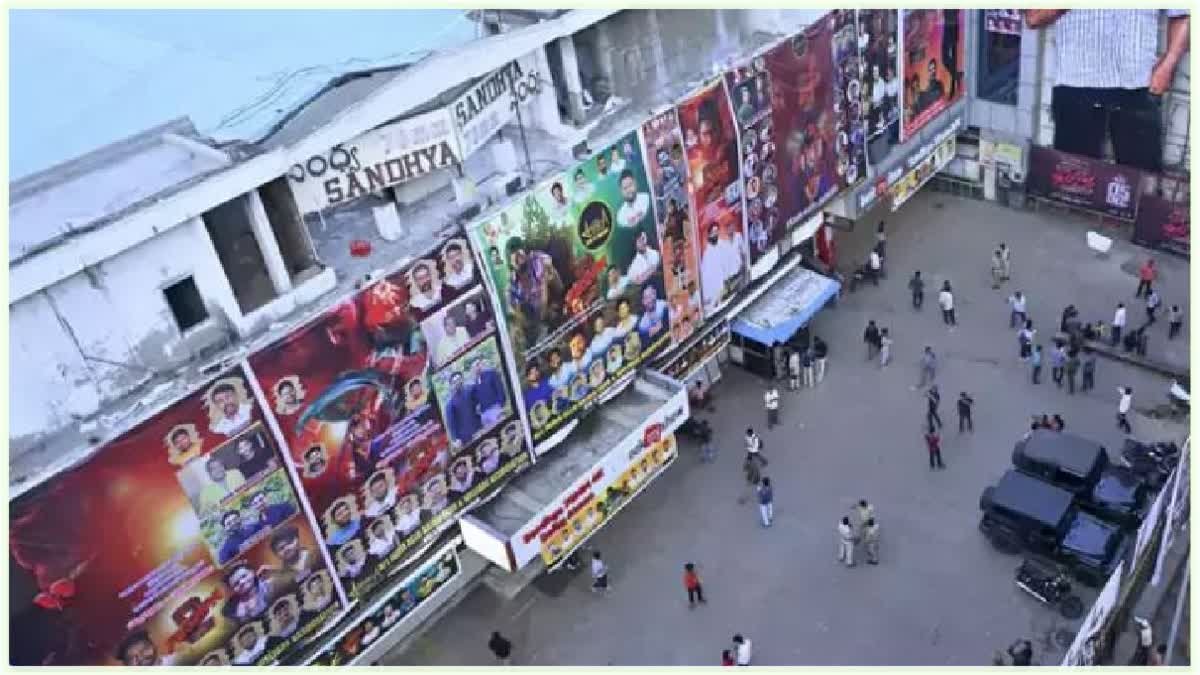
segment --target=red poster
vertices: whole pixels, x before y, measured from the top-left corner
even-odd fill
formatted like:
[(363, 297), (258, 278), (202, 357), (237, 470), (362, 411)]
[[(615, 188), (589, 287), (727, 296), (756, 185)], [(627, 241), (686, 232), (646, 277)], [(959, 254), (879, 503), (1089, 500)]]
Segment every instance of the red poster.
[(903, 52), (902, 73), (904, 78), (902, 102), (902, 139), (908, 139), (953, 103), (964, 95), (966, 63), (964, 49), (965, 11), (960, 9), (932, 10), (901, 10), (903, 26), (902, 42)]
[(342, 609), (341, 601), (278, 449), (241, 369), (232, 370), (100, 449), (93, 458), (13, 501), (10, 516), (10, 642), (13, 665), (269, 665), (292, 655)]
[(1151, 195), (1141, 196), (1134, 225), (1133, 242), (1143, 245), (1155, 247), (1170, 252), (1186, 256), (1190, 254), (1190, 205), (1188, 201), (1176, 202)]
[(466, 506), (490, 495), (530, 461), (514, 409), (490, 307), (463, 238), (454, 237), (437, 250), (335, 306), (320, 318), (249, 359), (274, 412), (339, 574), (352, 600), (365, 597), (445, 530)]

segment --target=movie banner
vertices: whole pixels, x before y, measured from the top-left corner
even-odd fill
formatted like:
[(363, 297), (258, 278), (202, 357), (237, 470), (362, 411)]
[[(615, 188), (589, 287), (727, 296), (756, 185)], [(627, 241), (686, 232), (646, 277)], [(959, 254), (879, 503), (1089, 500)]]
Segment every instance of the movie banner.
[(749, 251), (744, 232), (743, 181), (735, 120), (723, 79), (716, 79), (676, 106), (684, 141), (685, 152), (688, 162), (689, 196), (699, 235), (700, 283), (705, 315), (710, 317), (724, 307), (749, 281)]
[(871, 140), (888, 131), (892, 126), (899, 123), (900, 111), (901, 76), (899, 71), (898, 30), (898, 9), (867, 9), (857, 11), (857, 37), (862, 69), (862, 114), (865, 121), (866, 136)]
[[(766, 53), (765, 60), (773, 85), (772, 111), (779, 147), (773, 162), (779, 176), (781, 217), (788, 229), (804, 220), (836, 193), (840, 185), (857, 179), (865, 170), (860, 160), (851, 163), (852, 127), (842, 127), (840, 118), (845, 117), (847, 123), (859, 114), (857, 86), (840, 87), (844, 75), (834, 68), (836, 51), (848, 45), (835, 45), (836, 13), (830, 13), (807, 27), (804, 32), (776, 46)], [(862, 139), (858, 139), (859, 157)], [(854, 30), (850, 27), (850, 40)], [(844, 98), (843, 91), (851, 96)]]
[(350, 665), (366, 651), (390, 633), (407, 617), (431, 597), (459, 575), (461, 571), (460, 561), (452, 545), (389, 592), (389, 597), (312, 658), (304, 665), (331, 666)]
[(697, 235), (687, 192), (687, 167), (682, 134), (675, 109), (671, 109), (653, 117), (641, 126), (641, 138), (648, 174), (662, 256), (662, 265), (670, 318), (673, 344), (681, 344), (703, 323), (700, 289)]
[(249, 362), (271, 405), (321, 529), (321, 534), (350, 598), (365, 598), (452, 524), (467, 507), (490, 496), (531, 462), (506, 378), (493, 316), (464, 236), (453, 236), (433, 251), (334, 306), (312, 322), (252, 356)]
[(780, 193), (775, 163), (776, 147), (771, 109), (771, 82), (764, 58), (759, 56), (744, 66), (731, 69), (725, 73), (726, 86), (732, 97), (738, 126), (743, 178), (745, 182), (746, 218), (751, 281), (766, 274), (779, 260), (778, 244), (786, 234), (786, 224), (780, 216)]
[(988, 9), (983, 11), (984, 15), (985, 29), (989, 32), (1010, 35), (1021, 35), (1023, 21), (1019, 9)]
[(1138, 244), (1158, 248), (1165, 251), (1186, 256), (1190, 254), (1190, 202), (1175, 202), (1151, 195), (1141, 196), (1134, 225), (1133, 241)]
[(663, 280), (662, 261), (648, 181), (636, 133), (632, 131), (561, 178), (543, 185), (501, 213), (472, 227), (472, 240), (488, 269), (502, 326), (507, 332), (523, 393), (522, 397), (535, 448), (578, 416), (581, 412), (616, 395), (633, 380), (637, 366), (670, 344), (670, 319)]
[(1137, 211), (1142, 173), (1135, 168), (1113, 164), (1087, 157), (1067, 153), (1044, 147), (1034, 146), (1030, 151), (1028, 172), (1026, 179), (1026, 192), (1031, 196), (1058, 202), (1125, 220), (1134, 220)]
[(901, 10), (902, 33), (902, 75), (904, 79), (902, 99), (902, 140), (908, 139), (953, 103), (964, 95), (966, 62), (964, 53), (965, 23), (965, 9), (923, 10)]
[(287, 468), (242, 369), (235, 368), (101, 448), (91, 459), (23, 495), (10, 504), (10, 660), (13, 665), (271, 665), (291, 654), (344, 611), (344, 600), (293, 487)]
[(833, 10), (830, 19), (834, 33), (833, 42), (834, 53), (833, 74), (835, 94), (832, 111), (835, 117), (836, 136), (834, 145), (837, 162), (837, 180), (839, 189), (849, 188), (866, 176), (865, 123), (863, 108), (863, 67), (860, 53), (855, 11), (851, 10)]

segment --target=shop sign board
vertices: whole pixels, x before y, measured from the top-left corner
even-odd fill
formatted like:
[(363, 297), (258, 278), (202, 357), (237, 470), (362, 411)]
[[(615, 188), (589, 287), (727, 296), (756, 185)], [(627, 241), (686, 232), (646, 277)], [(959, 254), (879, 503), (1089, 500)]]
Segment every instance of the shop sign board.
[(532, 54), (512, 61), (486, 75), (453, 102), (449, 107), (457, 134), (462, 158), (470, 157), (493, 136), (516, 116), (518, 106), (525, 107), (542, 92), (544, 75), (538, 71), (536, 60)]
[(1125, 220), (1134, 220), (1137, 213), (1142, 174), (1138, 169), (1059, 151), (1046, 147), (1036, 146), (1031, 149), (1026, 189), (1029, 195)]
[(953, 160), (956, 150), (956, 138), (952, 136), (943, 141), (935, 148), (934, 152), (926, 156), (899, 181), (890, 188), (892, 199), (891, 211), (895, 211), (907, 201), (939, 171)]

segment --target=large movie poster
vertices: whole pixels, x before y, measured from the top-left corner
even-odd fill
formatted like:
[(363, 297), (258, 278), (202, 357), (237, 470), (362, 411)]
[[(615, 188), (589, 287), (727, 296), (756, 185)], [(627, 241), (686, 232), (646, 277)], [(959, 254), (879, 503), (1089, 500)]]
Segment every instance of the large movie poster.
[(1182, 255), (1190, 255), (1190, 205), (1188, 201), (1176, 202), (1151, 195), (1145, 195), (1140, 198), (1134, 228), (1133, 241), (1141, 245), (1150, 246)]
[(1030, 196), (1050, 200), (1126, 220), (1134, 221), (1138, 208), (1142, 173), (1136, 168), (1118, 165), (1092, 158), (1068, 153), (1041, 146), (1033, 146), (1030, 152), (1026, 191)]
[(446, 529), (466, 506), (490, 495), (530, 461), (507, 381), (493, 318), (465, 239), (457, 235), (432, 252), (340, 303), (313, 322), (253, 356), (249, 361), (271, 404), (322, 530), (322, 535), (351, 599), (362, 599)]
[(50, 480), (10, 504), (10, 643), (12, 665), (270, 665), (292, 653), (343, 610), (343, 601), (291, 483), (285, 463), (241, 368), (232, 370), (100, 449), (91, 460)]
[[(851, 171), (857, 180), (858, 169), (838, 162), (837, 143), (845, 143), (849, 148), (849, 139), (840, 139), (839, 116), (852, 114), (851, 107), (840, 95), (839, 83), (840, 75), (834, 71), (834, 21), (831, 13), (807, 27), (804, 32), (778, 45), (766, 53), (765, 60), (774, 85), (772, 107), (779, 147), (774, 162), (779, 176), (781, 213), (787, 227), (802, 221), (837, 191), (839, 183)], [(839, 166), (844, 176), (839, 177)]]
[(646, 172), (636, 133), (631, 132), (558, 180), (552, 180), (496, 216), (471, 228), (473, 241), (488, 266), (501, 316), (513, 350), (535, 447), (590, 406), (610, 398), (632, 381), (637, 366), (670, 343), (670, 321), (662, 271), (662, 258)]
[(661, 249), (664, 282), (669, 309), (673, 342), (680, 345), (702, 324), (702, 304), (700, 292), (696, 229), (687, 192), (687, 167), (682, 134), (675, 109), (671, 109), (653, 117), (641, 126), (641, 135), (650, 181), (650, 188)]
[(726, 85), (734, 103), (734, 109), (738, 124), (743, 178), (745, 182), (746, 216), (751, 279), (756, 279), (766, 274), (779, 260), (778, 244), (787, 232), (779, 213), (780, 194), (774, 162), (776, 147), (771, 109), (771, 83), (764, 59), (758, 56), (748, 64), (726, 71)]
[(908, 139), (926, 124), (964, 95), (966, 65), (964, 51), (965, 11), (961, 9), (931, 10), (901, 10), (903, 26), (903, 64), (902, 125), (903, 139)]
[(717, 79), (679, 104), (677, 108), (688, 164), (689, 194), (699, 236), (701, 292), (706, 316), (710, 316), (724, 307), (749, 281), (749, 251), (744, 232), (741, 165), (734, 114), (722, 79)]
[[(901, 79), (898, 56), (898, 9), (866, 9), (857, 11), (858, 43), (863, 75), (862, 103), (866, 134), (869, 139), (873, 139), (884, 133), (893, 134), (892, 126), (899, 124)], [(898, 142), (898, 132), (894, 138)]]
[(838, 92), (833, 104), (836, 132), (834, 147), (837, 160), (837, 180), (839, 189), (850, 187), (866, 176), (865, 125), (863, 109), (861, 105), (863, 85), (863, 67), (858, 45), (858, 35), (854, 10), (835, 10), (830, 15), (834, 33), (833, 43), (834, 55), (834, 88)]

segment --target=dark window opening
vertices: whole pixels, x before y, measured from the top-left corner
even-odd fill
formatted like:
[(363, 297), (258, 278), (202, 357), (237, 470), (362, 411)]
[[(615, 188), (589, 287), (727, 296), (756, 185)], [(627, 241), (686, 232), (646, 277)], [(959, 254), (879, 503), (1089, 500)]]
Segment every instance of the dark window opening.
[(1017, 105), (1019, 79), (1021, 27), (1019, 18), (1015, 24), (1007, 14), (1011, 10), (979, 10), (979, 61), (977, 85), (977, 96), (982, 100), (1009, 105)]
[(260, 187), (259, 192), (264, 209), (293, 284), (298, 284), (319, 270), (319, 266), (310, 236), (297, 207), (295, 199), (286, 177), (280, 177)]
[(205, 213), (202, 218), (241, 311), (247, 313), (259, 308), (275, 298), (276, 292), (268, 273), (263, 254), (254, 234), (245, 196), (240, 196)]
[(181, 332), (189, 329), (207, 320), (209, 315), (193, 278), (189, 276), (171, 285), (163, 290), (166, 301)]

